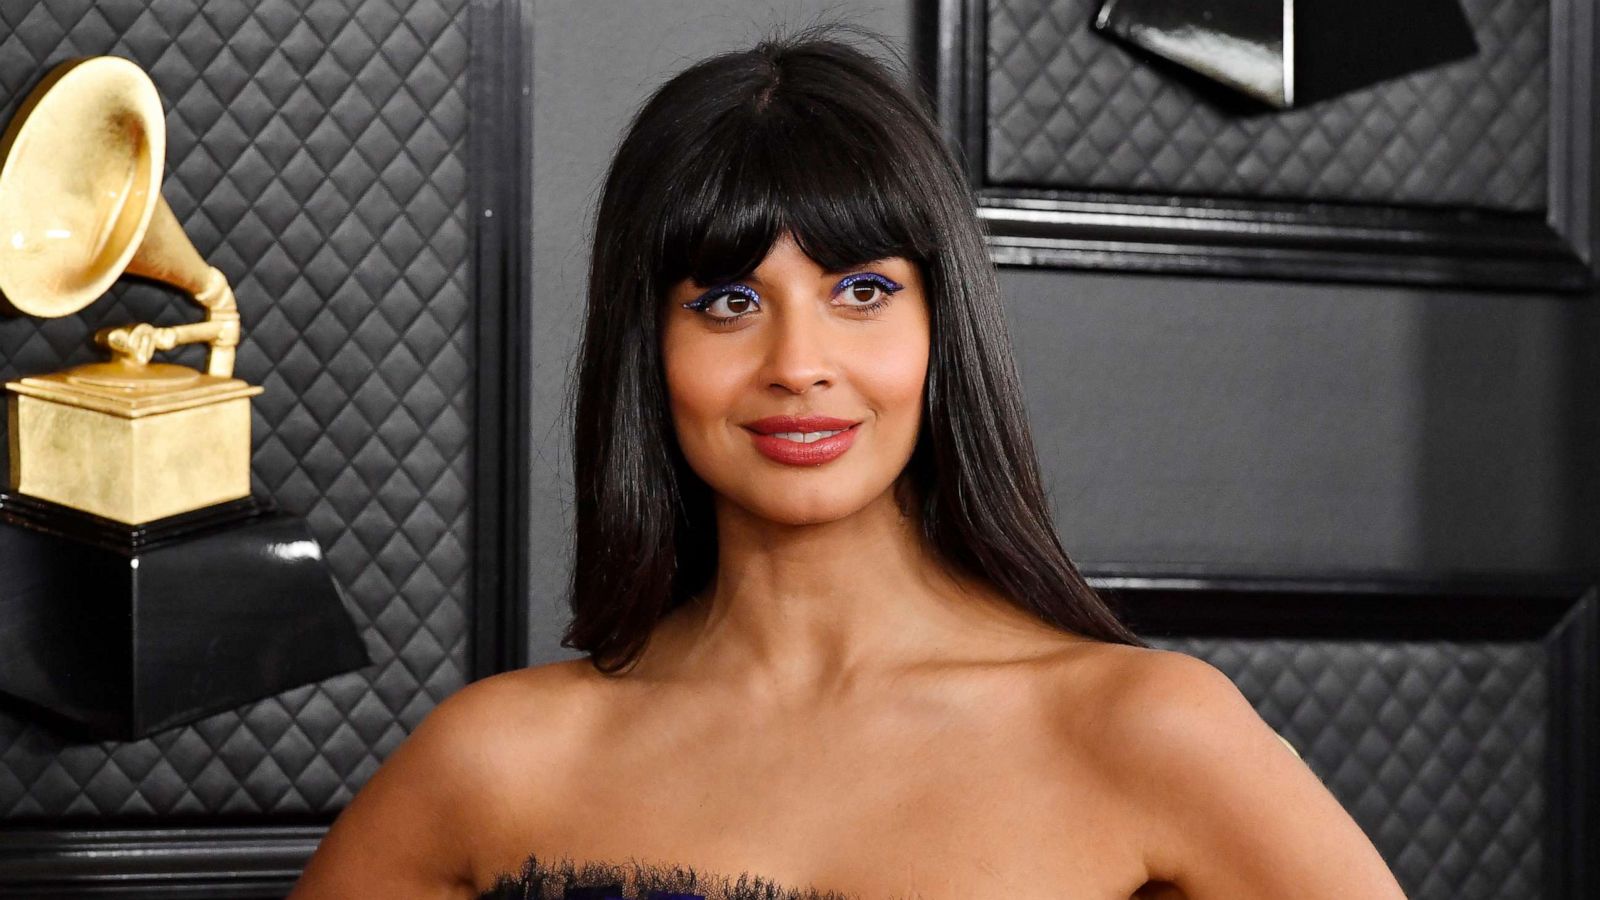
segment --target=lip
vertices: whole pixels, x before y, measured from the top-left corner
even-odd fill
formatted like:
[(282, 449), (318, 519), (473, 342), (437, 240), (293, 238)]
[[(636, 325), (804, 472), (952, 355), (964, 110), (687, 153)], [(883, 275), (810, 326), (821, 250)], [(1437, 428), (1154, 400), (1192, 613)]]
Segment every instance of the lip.
[(814, 416), (772, 416), (744, 423), (743, 427), (762, 435), (792, 432), (811, 432), (829, 430), (844, 430), (860, 424), (860, 420), (848, 420), (831, 417)]
[[(860, 423), (828, 417), (807, 416), (803, 417), (772, 417), (745, 424), (745, 428), (751, 432), (755, 448), (765, 456), (779, 463), (796, 466), (818, 466), (837, 458), (846, 452), (853, 443)], [(800, 443), (773, 436), (781, 432), (801, 432), (839, 430), (838, 434), (809, 443)]]

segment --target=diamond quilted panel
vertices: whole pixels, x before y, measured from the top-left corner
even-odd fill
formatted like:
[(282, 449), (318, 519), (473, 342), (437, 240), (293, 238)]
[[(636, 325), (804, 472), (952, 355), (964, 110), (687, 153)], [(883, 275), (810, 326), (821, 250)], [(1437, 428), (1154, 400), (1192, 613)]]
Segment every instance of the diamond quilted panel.
[(1531, 900), (1545, 895), (1542, 872), (1547, 697), (1546, 656), (1538, 643), (1397, 642), (1186, 638), (1151, 640), (1155, 645), (1201, 657), (1229, 675), (1266, 721), (1289, 740), (1375, 843), (1412, 900), (1487, 898)]
[(1099, 0), (989, 0), (985, 173), (995, 185), (1279, 199), (1343, 200), (1413, 205), (1432, 204), (1521, 211), (1545, 208), (1550, 26), (1548, 0), (1461, 0), (1481, 50), (1476, 57), (1372, 86), (1307, 108), (1278, 113), (1241, 114), (1214, 100), (1221, 88), (1196, 88), (1089, 28)]
[[(166, 104), (169, 145), (165, 196), (201, 253), (233, 280), (245, 326), (236, 374), (266, 389), (254, 402), (254, 488), (308, 519), (354, 609), (377, 665), (134, 743), (75, 744), (19, 717), (0, 715), (0, 819), (49, 821), (332, 811), (340, 808), (427, 710), (465, 682), (469, 602), (469, 510), (472, 374), (466, 219), (466, 0), (102, 0), (51, 0), (47, 3), (0, 3), (0, 116), (6, 117), (50, 65), (73, 56), (111, 53), (136, 60), (150, 72)], [(149, 285), (122, 285), (82, 314), (53, 322), (0, 317), (0, 378), (52, 370), (96, 357), (89, 338), (100, 326), (136, 319), (168, 324), (197, 319), (199, 310), (176, 295)], [(188, 347), (176, 361), (201, 365), (202, 351)]]

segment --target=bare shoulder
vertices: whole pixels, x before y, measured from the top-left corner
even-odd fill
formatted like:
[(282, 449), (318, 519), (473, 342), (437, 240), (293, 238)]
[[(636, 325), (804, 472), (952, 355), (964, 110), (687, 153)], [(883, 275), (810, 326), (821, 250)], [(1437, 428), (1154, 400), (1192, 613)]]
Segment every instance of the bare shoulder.
[(584, 718), (595, 709), (592, 699), (599, 678), (586, 660), (577, 659), (529, 667), (484, 678), (462, 688), (433, 709), (392, 759), (397, 763), (450, 777), (458, 790), (488, 798), (504, 793), (508, 777), (528, 770), (530, 762), (565, 751), (567, 741), (583, 728)]
[(1177, 885), (1188, 898), (1346, 897), (1403, 898), (1401, 890), (1369, 839), (1310, 768), (1267, 725), (1227, 675), (1202, 659), (1170, 651), (1104, 644), (1080, 670), (1080, 702), (1087, 705), (1084, 724), (1099, 770), (1125, 802), (1144, 847), (1150, 878)]
[(524, 668), (491, 676), (469, 684), (448, 698), (432, 711), (414, 736), (430, 740), (468, 739), (493, 745), (509, 739), (519, 744), (525, 742), (530, 731), (550, 735), (553, 724), (570, 720), (566, 713), (576, 713), (599, 687), (600, 678), (586, 659), (574, 659)]
[(1224, 729), (1271, 732), (1226, 674), (1201, 659), (1177, 652), (1085, 639), (1073, 641), (1049, 657), (1045, 685), (1057, 699), (1055, 718), (1075, 747), (1103, 762), (1102, 775), (1140, 782), (1148, 773), (1140, 770), (1156, 760), (1132, 758), (1128, 754), (1174, 747), (1174, 740), (1210, 739)]
[(468, 685), (439, 704), (384, 763), (335, 822), (308, 865), (292, 898), (309, 898), (372, 895), (470, 897), (477, 869), (475, 851), (486, 831), (528, 797), (521, 784), (542, 768), (541, 759), (560, 755), (574, 730), (582, 727), (585, 693), (594, 689), (592, 670), (587, 660), (571, 660), (504, 673)]
[(1094, 709), (1105, 727), (1097, 732), (1108, 741), (1136, 743), (1145, 746), (1173, 731), (1187, 734), (1189, 739), (1214, 736), (1228, 728), (1272, 732), (1226, 674), (1200, 658), (1177, 652), (1103, 643), (1094, 648), (1095, 659), (1083, 683), (1099, 695)]

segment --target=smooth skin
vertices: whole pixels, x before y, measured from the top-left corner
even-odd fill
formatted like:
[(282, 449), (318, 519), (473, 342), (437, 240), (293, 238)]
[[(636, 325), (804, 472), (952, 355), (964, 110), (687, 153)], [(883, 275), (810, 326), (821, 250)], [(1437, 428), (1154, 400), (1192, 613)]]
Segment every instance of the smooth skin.
[[(760, 303), (729, 297), (699, 311), (682, 308), (712, 286), (684, 282), (672, 290), (661, 338), (674, 424), (687, 461), (715, 491), (720, 560), (710, 588), (659, 623), (639, 664), (621, 676), (600, 676), (582, 659), (534, 667), (478, 681), (443, 702), (381, 768), (335, 823), (291, 897), (295, 900), (368, 897), (473, 898), (528, 857), (673, 863), (721, 874), (757, 873), (786, 886), (844, 891), (865, 900), (1052, 897), (1103, 900), (1238, 900), (1404, 898), (1372, 843), (1307, 766), (1283, 745), (1224, 674), (1192, 656), (1097, 642), (1049, 627), (1004, 601), (991, 587), (944, 568), (895, 497), (918, 430), (929, 343), (929, 308), (916, 265), (895, 257), (845, 272), (826, 272), (784, 236), (744, 283)], [(782, 413), (827, 415), (862, 421), (852, 449), (820, 467), (789, 467), (758, 454), (741, 422)], [(877, 312), (865, 311), (883, 292), (838, 288), (841, 277), (870, 270), (903, 285)]]

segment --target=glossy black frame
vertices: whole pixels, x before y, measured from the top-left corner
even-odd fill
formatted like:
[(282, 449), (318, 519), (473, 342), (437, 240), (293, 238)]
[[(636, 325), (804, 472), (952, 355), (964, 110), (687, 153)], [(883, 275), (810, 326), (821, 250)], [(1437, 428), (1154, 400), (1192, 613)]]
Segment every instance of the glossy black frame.
[[(527, 664), (527, 483), (529, 364), (524, 330), (530, 317), (527, 141), (529, 136), (528, 93), (532, 41), (530, 14), (520, 0), (471, 0), (469, 23), (469, 194), (476, 367), (472, 513), (474, 536), (470, 673), (475, 679)], [(141, 898), (203, 897), (208, 898), (282, 897), (291, 887), (330, 823), (326, 817), (262, 817), (250, 820), (167, 822), (138, 827), (0, 828), (0, 895)]]
[(1596, 182), (1594, 178), (1597, 15), (1588, 0), (1550, 0), (1552, 30), (1547, 210), (1543, 213), (1517, 214), (1356, 203), (1300, 203), (1150, 194), (1122, 194), (1002, 187), (985, 181), (988, 0), (939, 0), (933, 64), (935, 104), (948, 141), (959, 150), (988, 232), (991, 257), (997, 264), (1300, 280), (1378, 282), (1495, 289), (1582, 291), (1594, 286)]

